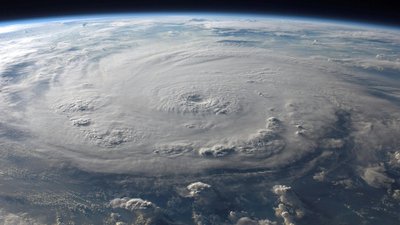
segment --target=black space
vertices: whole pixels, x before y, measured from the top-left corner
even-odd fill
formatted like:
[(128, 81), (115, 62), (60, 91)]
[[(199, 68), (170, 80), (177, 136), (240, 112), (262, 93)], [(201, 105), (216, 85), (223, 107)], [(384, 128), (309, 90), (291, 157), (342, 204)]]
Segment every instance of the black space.
[(358, 22), (362, 22), (400, 26), (400, 8), (396, 6), (396, 1), (382, 0), (312, 0), (249, 0), (245, 1), (233, 0), (156, 0), (144, 0), (142, 1), (132, 0), (34, 0), (7, 0), (0, 4), (0, 20), (25, 19), (37, 17), (75, 15), (120, 12), (225, 12), (250, 13), (273, 14), (295, 16), (303, 16), (320, 17), (330, 19), (352, 20)]

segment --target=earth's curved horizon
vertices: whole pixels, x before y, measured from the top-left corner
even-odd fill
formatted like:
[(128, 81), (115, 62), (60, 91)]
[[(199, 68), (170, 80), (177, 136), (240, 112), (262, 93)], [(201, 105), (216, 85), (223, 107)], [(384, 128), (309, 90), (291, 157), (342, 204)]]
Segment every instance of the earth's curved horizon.
[(237, 14), (144, 14), (76, 16), (4, 23), (0, 27), (0, 224), (194, 224), (198, 225), (347, 224), (399, 224), (400, 187), (400, 29), (381, 26), (302, 18)]

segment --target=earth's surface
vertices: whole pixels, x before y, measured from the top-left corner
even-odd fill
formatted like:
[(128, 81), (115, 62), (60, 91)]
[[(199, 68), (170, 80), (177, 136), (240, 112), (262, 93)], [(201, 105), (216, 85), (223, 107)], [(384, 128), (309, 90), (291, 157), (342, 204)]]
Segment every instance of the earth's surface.
[(302, 224), (307, 225), (400, 224), (400, 30), (390, 28), (322, 21), (244, 16), (192, 15), (152, 15), (148, 14), (54, 19), (8, 23), (0, 26), (0, 224), (98, 224), (217, 225), (234, 224), (241, 225)]

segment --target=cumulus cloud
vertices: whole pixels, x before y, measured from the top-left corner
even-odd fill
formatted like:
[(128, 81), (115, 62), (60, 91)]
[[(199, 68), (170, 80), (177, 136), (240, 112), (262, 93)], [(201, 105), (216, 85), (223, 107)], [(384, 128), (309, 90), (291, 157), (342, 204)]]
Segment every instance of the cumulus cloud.
[(356, 186), (353, 180), (349, 178), (344, 178), (346, 179), (340, 179), (333, 181), (332, 182), (333, 185), (338, 185), (344, 187), (346, 189), (354, 189)]
[(397, 189), (393, 191), (392, 197), (397, 200), (400, 200), (400, 189)]
[(227, 215), (229, 211), (229, 205), (225, 204), (228, 202), (223, 198), (218, 191), (209, 184), (198, 181), (190, 184), (186, 186), (185, 192), (183, 193), (185, 197), (191, 198), (193, 202), (192, 205), (192, 216), (194, 223), (198, 225), (205, 224), (221, 224), (225, 223)]
[(269, 130), (259, 130), (259, 131), (249, 136), (247, 140), (243, 142), (242, 146), (239, 147), (239, 151), (247, 155), (257, 157), (268, 157), (274, 154), (276, 154), (283, 150), (286, 144), (284, 140), (280, 136), (280, 135), (273, 131)]
[(232, 147), (221, 145), (215, 145), (209, 148), (206, 147), (199, 149), (199, 153), (201, 156), (208, 157), (222, 157), (234, 152), (234, 148)]
[(318, 173), (316, 173), (313, 177), (313, 179), (320, 182), (324, 181), (326, 178), (326, 171), (322, 171)]
[(248, 213), (244, 211), (239, 212), (235, 211), (231, 211), (229, 214), (228, 218), (233, 224), (238, 225), (275, 225), (279, 224), (275, 221), (273, 221), (266, 219), (262, 219), (250, 218), (252, 217), (248, 216)]
[(280, 217), (284, 220), (284, 224), (287, 225), (292, 225), (296, 224), (296, 220), (300, 219), (304, 217), (306, 213), (306, 210), (301, 202), (293, 191), (291, 187), (284, 185), (275, 185), (272, 189), (273, 193), (274, 193), (279, 196), (279, 202), (278, 207), (275, 208), (275, 212), (276, 216)]
[(391, 184), (395, 182), (395, 180), (391, 178), (385, 173), (386, 171), (384, 167), (382, 166), (371, 166), (373, 167), (368, 167), (363, 170), (363, 173), (361, 177), (362, 177), (367, 184), (373, 187), (378, 188), (388, 188), (392, 185)]
[(140, 198), (129, 198), (126, 197), (122, 198), (116, 198), (110, 201), (110, 203), (111, 207), (116, 208), (123, 208), (132, 211), (137, 210), (141, 210), (150, 209), (156, 207), (152, 202), (144, 200)]
[[(164, 225), (174, 224), (172, 220), (166, 217), (161, 209), (153, 203), (149, 201), (138, 198), (131, 198), (126, 197), (122, 198), (116, 198), (110, 201), (110, 206), (115, 209), (120, 208), (128, 210), (132, 212), (133, 217), (124, 218), (128, 221), (132, 221), (132, 224), (145, 225), (149, 225), (166, 224)], [(129, 224), (121, 219), (124, 219), (118, 214), (112, 214), (110, 220), (115, 222), (117, 224)]]
[(389, 153), (390, 157), (390, 159), (389, 163), (392, 165), (397, 167), (400, 166), (400, 151), (394, 151), (396, 152)]
[(267, 220), (262, 220), (256, 221), (258, 220), (253, 220), (247, 217), (243, 217), (241, 218), (237, 221), (236, 225), (275, 225), (278, 223), (274, 222)]
[(194, 197), (196, 197), (200, 195), (205, 191), (206, 191), (211, 188), (211, 185), (201, 182), (195, 182), (188, 185), (187, 188), (189, 191), (189, 196)]
[(0, 209), (0, 223), (4, 225), (38, 225), (42, 224), (38, 222), (31, 218), (30, 218), (25, 214), (19, 214), (9, 213)]

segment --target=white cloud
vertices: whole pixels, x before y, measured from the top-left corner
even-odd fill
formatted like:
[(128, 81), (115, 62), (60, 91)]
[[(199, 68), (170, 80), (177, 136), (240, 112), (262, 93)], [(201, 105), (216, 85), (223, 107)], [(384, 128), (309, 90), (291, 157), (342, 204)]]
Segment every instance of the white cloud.
[(392, 153), (389, 153), (390, 157), (390, 164), (394, 166), (400, 166), (400, 151), (396, 151)]
[(392, 197), (397, 200), (400, 200), (400, 189), (397, 189), (393, 191)]
[(395, 183), (394, 179), (390, 178), (385, 172), (386, 171), (384, 167), (382, 166), (374, 166), (370, 167), (364, 168), (362, 176), (361, 176), (367, 184), (373, 187), (378, 188), (389, 188), (394, 181)]
[(291, 187), (284, 185), (275, 185), (272, 189), (273, 193), (274, 193), (279, 196), (279, 202), (278, 207), (275, 208), (275, 212), (276, 216), (280, 217), (284, 220), (284, 224), (287, 225), (295, 225), (296, 221), (304, 217), (306, 213), (306, 210), (301, 202), (293, 191)]
[(156, 207), (152, 202), (138, 198), (131, 198), (126, 197), (122, 198), (116, 198), (110, 201), (110, 203), (111, 207), (116, 208), (123, 208), (131, 211), (140, 210), (150, 209)]
[(313, 177), (313, 179), (317, 181), (322, 182), (326, 179), (326, 171), (322, 171), (318, 173), (316, 173)]
[(214, 146), (207, 148), (209, 147), (206, 147), (199, 149), (199, 153), (201, 156), (208, 157), (212, 156), (213, 157), (223, 157), (228, 155), (234, 152), (234, 148), (232, 147), (221, 145), (214, 145)]
[(0, 209), (0, 224), (5, 225), (38, 225), (42, 224), (38, 222), (33, 219), (28, 217), (28, 215), (21, 213), (23, 214), (19, 214), (9, 213), (5, 211)]
[(197, 197), (197, 196), (201, 195), (202, 192), (207, 190), (211, 188), (211, 185), (201, 182), (195, 182), (188, 185), (187, 188), (189, 191), (189, 196), (193, 197)]
[(241, 218), (237, 221), (236, 225), (275, 225), (278, 223), (274, 222), (267, 220), (254, 220), (247, 217), (243, 217)]

